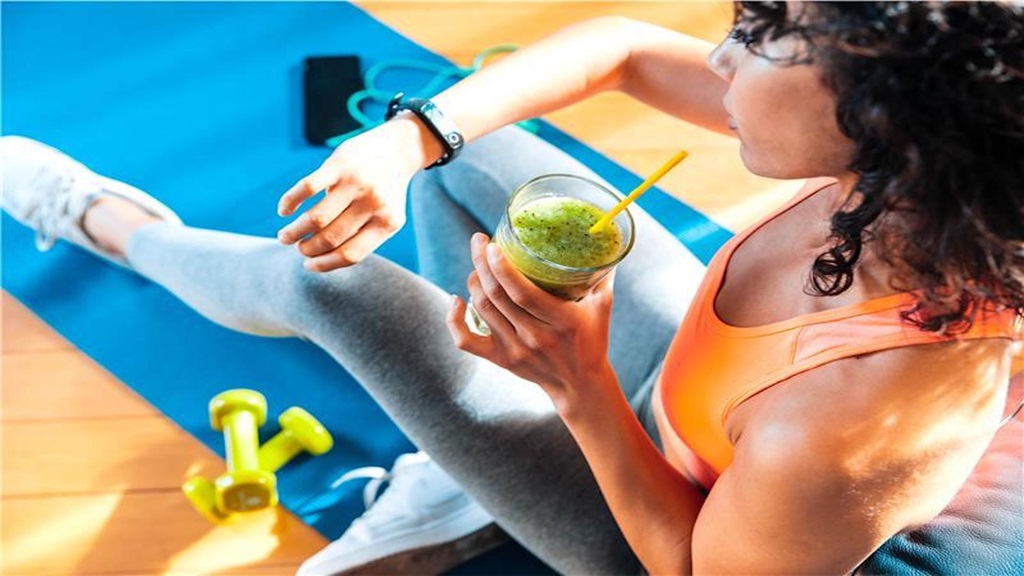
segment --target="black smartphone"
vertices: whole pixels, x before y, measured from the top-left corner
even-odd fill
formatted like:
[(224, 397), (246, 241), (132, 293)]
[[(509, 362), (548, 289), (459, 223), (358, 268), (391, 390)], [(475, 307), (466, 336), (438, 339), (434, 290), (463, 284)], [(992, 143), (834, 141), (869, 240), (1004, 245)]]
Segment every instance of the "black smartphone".
[(303, 72), (304, 82), (305, 138), (310, 144), (323, 146), (328, 138), (354, 130), (360, 127), (359, 123), (347, 113), (347, 101), (351, 95), (364, 88), (359, 59), (355, 56), (325, 56), (309, 57), (304, 60)]

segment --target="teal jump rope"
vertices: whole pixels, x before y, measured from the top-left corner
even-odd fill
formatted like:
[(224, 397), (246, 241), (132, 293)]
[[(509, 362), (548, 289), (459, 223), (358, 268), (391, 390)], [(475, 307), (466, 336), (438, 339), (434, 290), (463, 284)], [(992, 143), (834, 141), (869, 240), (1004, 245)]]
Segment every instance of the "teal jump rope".
[[(480, 70), (489, 58), (501, 54), (514, 52), (519, 47), (509, 43), (488, 48), (477, 54), (470, 66), (443, 65), (414, 60), (399, 59), (382, 61), (370, 67), (364, 75), (364, 89), (354, 93), (349, 97), (346, 103), (347, 113), (362, 126), (347, 133), (334, 136), (326, 140), (325, 144), (333, 149), (345, 141), (382, 123), (383, 119), (370, 117), (364, 110), (364, 105), (377, 104), (384, 108), (394, 95), (395, 90), (385, 90), (380, 87), (379, 78), (386, 73), (401, 70), (412, 70), (435, 74), (423, 86), (415, 90), (402, 90), (408, 93), (423, 97), (432, 97), (450, 80), (460, 80)], [(517, 123), (530, 132), (537, 133), (540, 128), (540, 122), (534, 118)]]

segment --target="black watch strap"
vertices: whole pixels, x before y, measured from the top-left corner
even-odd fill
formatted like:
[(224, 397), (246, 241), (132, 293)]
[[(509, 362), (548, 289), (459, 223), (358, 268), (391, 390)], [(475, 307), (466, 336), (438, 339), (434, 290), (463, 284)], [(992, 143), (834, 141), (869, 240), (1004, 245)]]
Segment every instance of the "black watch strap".
[(404, 94), (400, 92), (393, 97), (388, 106), (385, 116), (385, 120), (389, 120), (403, 110), (407, 110), (419, 117), (426, 126), (437, 139), (441, 145), (443, 150), (442, 156), (427, 168), (444, 165), (456, 158), (466, 142), (451, 120), (447, 118), (433, 102), (427, 99), (417, 98), (404, 99)]

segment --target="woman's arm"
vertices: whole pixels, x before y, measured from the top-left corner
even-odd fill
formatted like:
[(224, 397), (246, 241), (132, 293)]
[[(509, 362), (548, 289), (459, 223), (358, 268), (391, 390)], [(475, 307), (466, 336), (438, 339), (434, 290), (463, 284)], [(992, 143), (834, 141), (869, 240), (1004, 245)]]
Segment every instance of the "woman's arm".
[(552, 112), (603, 91), (618, 90), (680, 118), (723, 133), (728, 133), (722, 99), (729, 86), (706, 67), (706, 58), (715, 45), (680, 33), (649, 24), (619, 17), (602, 17), (571, 26), (484, 69), (437, 96), (434, 100), (443, 111), (450, 116), (470, 140), (507, 124)]
[(559, 403), (561, 417), (580, 447), (625, 538), (648, 572), (653, 575), (677, 575), (692, 574), (693, 531), (705, 500), (693, 485), (667, 462), (644, 431), (620, 389), (615, 374), (608, 370), (605, 374), (576, 389), (584, 393)]
[(490, 337), (472, 333), (465, 323), (466, 302), (456, 296), (446, 321), (456, 347), (491, 361), (544, 388), (577, 441), (624, 536), (644, 565), (654, 573), (689, 574), (691, 534), (702, 502), (699, 492), (661, 456), (638, 422), (623, 394), (607, 356), (614, 273), (605, 278), (579, 302), (564, 301), (538, 288), (511, 265), (498, 246), (479, 233), (472, 238), (471, 253), (475, 268), (466, 285), (477, 312), (491, 329)]
[[(522, 119), (540, 116), (603, 91), (619, 90), (699, 125), (721, 131), (725, 128), (726, 115), (721, 100), (728, 86), (705, 68), (705, 59), (713, 47), (708, 43), (657, 27), (617, 17), (603, 17), (574, 25), (481, 70), (434, 98), (436, 105), (453, 120), (468, 141)], [(323, 272), (358, 263), (405, 224), (406, 189), (414, 173), (442, 156), (441, 146), (421, 122), (407, 112), (340, 145), (320, 167), (294, 185), (279, 201), (278, 212), (282, 217), (293, 214), (304, 201), (326, 189), (326, 196), (278, 233), (282, 243), (296, 244), (309, 269)]]
[(716, 45), (669, 29), (639, 22), (630, 22), (635, 40), (631, 44), (631, 53), (618, 89), (651, 106), (678, 118), (730, 137), (736, 137), (735, 132), (727, 128), (726, 121), (728, 116), (722, 101), (730, 86), (707, 67), (706, 60)]

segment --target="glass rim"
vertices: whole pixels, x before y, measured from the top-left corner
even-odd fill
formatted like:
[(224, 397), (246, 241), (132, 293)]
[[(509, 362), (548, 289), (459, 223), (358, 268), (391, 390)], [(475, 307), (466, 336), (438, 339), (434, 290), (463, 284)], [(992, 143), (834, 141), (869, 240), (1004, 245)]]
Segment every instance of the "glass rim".
[(505, 217), (508, 224), (510, 235), (514, 240), (518, 248), (522, 249), (531, 257), (556, 270), (567, 272), (595, 272), (612, 268), (624, 259), (631, 250), (635, 240), (635, 224), (628, 205), (619, 215), (625, 214), (629, 224), (630, 232), (628, 241), (618, 255), (612, 260), (599, 266), (589, 267), (574, 267), (561, 264), (547, 259), (530, 249), (521, 239), (512, 224), (512, 216), (511, 211), (513, 199), (525, 188), (538, 182), (549, 179), (562, 178), (580, 181), (592, 186), (615, 199), (616, 204), (623, 199), (624, 195), (593, 180), (582, 176), (564, 173), (552, 173), (534, 177), (517, 186), (510, 195), (505, 208)]

